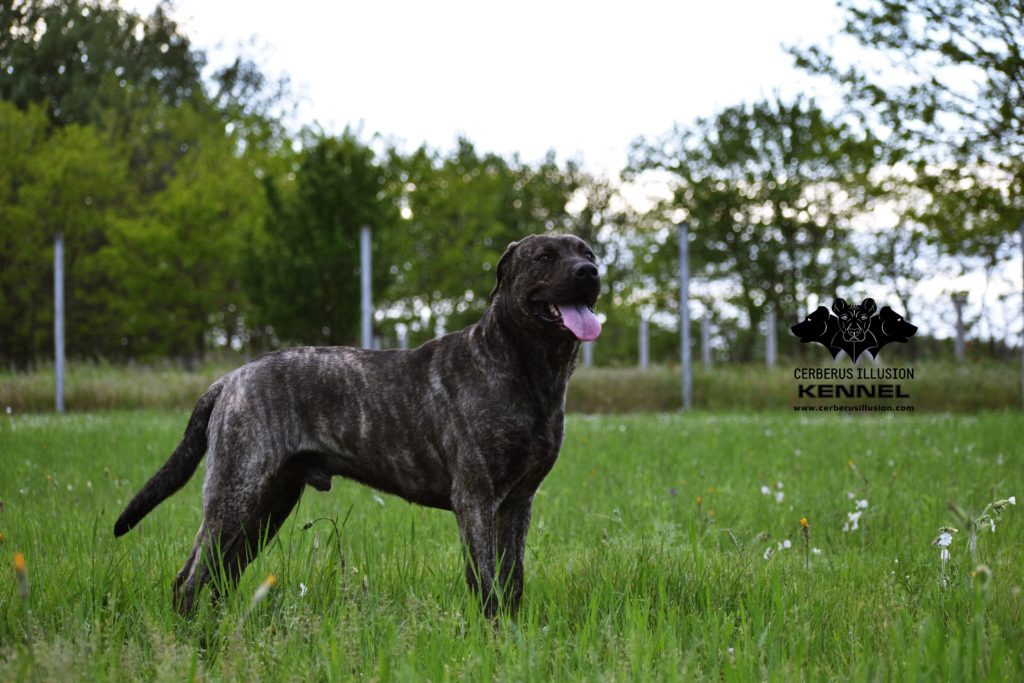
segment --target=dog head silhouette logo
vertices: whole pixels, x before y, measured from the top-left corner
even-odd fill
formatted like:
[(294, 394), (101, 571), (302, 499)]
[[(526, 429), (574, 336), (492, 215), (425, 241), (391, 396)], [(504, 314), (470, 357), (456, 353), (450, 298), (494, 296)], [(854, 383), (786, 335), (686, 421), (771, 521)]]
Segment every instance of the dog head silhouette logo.
[(791, 327), (792, 332), (804, 343), (818, 343), (828, 349), (835, 360), (840, 352), (845, 352), (855, 363), (862, 353), (867, 352), (875, 359), (884, 346), (893, 342), (906, 343), (918, 330), (887, 305), (877, 312), (875, 300), (866, 297), (860, 304), (851, 305), (843, 298), (835, 298), (832, 307), (833, 316), (826, 307), (820, 306), (799, 323)]

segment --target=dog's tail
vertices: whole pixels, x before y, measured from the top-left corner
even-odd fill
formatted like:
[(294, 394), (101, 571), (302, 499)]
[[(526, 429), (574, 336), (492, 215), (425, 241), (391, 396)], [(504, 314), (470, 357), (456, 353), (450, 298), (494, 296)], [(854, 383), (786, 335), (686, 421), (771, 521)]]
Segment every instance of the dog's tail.
[(129, 503), (116, 522), (114, 528), (114, 536), (119, 537), (126, 533), (159, 504), (184, 486), (194, 473), (206, 451), (208, 422), (216, 402), (222, 390), (222, 381), (218, 381), (211, 386), (198, 401), (189, 421), (183, 438), (168, 460)]

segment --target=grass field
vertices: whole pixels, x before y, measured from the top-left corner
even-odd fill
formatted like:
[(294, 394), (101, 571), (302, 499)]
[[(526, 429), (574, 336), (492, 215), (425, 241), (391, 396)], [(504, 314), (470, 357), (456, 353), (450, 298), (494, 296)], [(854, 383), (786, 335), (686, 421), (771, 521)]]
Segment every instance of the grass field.
[[(181, 621), (170, 611), (170, 582), (186, 555), (199, 521), (199, 476), (121, 540), (110, 529), (123, 504), (170, 453), (185, 425), (182, 412), (114, 412), (66, 416), (0, 415), (0, 555), (0, 680), (433, 680), (876, 680), (1021, 680), (1024, 676), (1024, 510), (1008, 505), (992, 533), (985, 524), (971, 558), (968, 528), (948, 507), (954, 501), (976, 518), (988, 503), (1024, 493), (1024, 422), (1018, 414), (876, 416), (693, 414), (570, 417), (561, 458), (537, 495), (528, 546), (525, 602), (519, 615), (492, 623), (480, 617), (464, 586), (454, 518), (338, 479), (331, 493), (308, 492), (279, 537), (246, 573), (238, 590), (216, 607), (205, 598), (192, 621)], [(945, 568), (932, 541), (944, 525), (958, 527)], [(24, 554), (30, 590), (23, 601), (10, 563), (16, 551)], [(253, 591), (271, 573), (277, 580), (266, 599), (252, 607)], [(800, 518), (809, 520), (811, 553), (806, 552)]]

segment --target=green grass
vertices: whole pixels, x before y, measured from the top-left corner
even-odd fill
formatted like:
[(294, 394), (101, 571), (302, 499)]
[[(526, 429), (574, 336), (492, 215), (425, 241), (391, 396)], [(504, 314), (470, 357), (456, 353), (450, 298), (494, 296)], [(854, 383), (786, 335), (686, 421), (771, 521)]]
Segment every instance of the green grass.
[[(1015, 414), (882, 416), (669, 414), (570, 418), (561, 458), (537, 495), (528, 545), (523, 611), (493, 624), (481, 617), (463, 585), (455, 519), (338, 479), (331, 493), (308, 492), (282, 532), (244, 576), (239, 589), (217, 607), (205, 597), (192, 621), (181, 621), (170, 611), (170, 582), (188, 552), (199, 521), (200, 476), (156, 510), (128, 535), (115, 541), (110, 529), (123, 504), (165, 459), (184, 429), (185, 413), (109, 413), (66, 416), (0, 416), (0, 533), (0, 680), (310, 680), (826, 680), (1020, 680), (1024, 678), (1023, 509), (1010, 507), (993, 532), (980, 535), (977, 548), (993, 579), (972, 582), (966, 528), (952, 519), (950, 500), (976, 513), (993, 500), (1024, 494), (1024, 422)], [(942, 585), (938, 550), (929, 544), (943, 524), (961, 526)], [(18, 550), (26, 557), (31, 588), (27, 606), (20, 599), (10, 558)], [(279, 579), (268, 598), (248, 614), (255, 587), (271, 572)], [(856, 532), (842, 531), (854, 503), (847, 494), (869, 501)], [(806, 568), (799, 518), (808, 517), (815, 554)], [(328, 521), (303, 531), (305, 521), (333, 515), (341, 528), (340, 543)], [(763, 557), (788, 538), (793, 546)]]

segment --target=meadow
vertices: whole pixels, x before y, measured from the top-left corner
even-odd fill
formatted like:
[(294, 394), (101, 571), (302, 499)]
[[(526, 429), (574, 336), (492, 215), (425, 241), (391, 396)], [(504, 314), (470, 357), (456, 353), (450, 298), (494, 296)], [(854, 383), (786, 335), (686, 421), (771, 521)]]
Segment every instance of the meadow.
[[(492, 622), (482, 617), (464, 585), (456, 525), (451, 514), (418, 507), (340, 479), (329, 494), (308, 490), (282, 532), (245, 574), (237, 590), (215, 605), (205, 595), (194, 618), (182, 621), (171, 611), (169, 586), (192, 544), (200, 513), (200, 476), (122, 539), (113, 539), (112, 524), (124, 504), (166, 458), (182, 433), (188, 414), (180, 411), (113, 411), (67, 415), (0, 414), (0, 680), (696, 680), (1024, 680), (1024, 533), (1023, 509), (1008, 503), (978, 526), (972, 555), (972, 528), (988, 503), (1024, 494), (1024, 422), (1017, 413), (857, 416), (699, 412), (569, 417), (562, 456), (537, 495), (528, 546), (523, 609)], [(956, 527), (947, 561), (932, 543), (944, 526)], [(11, 562), (16, 552), (24, 556), (28, 594), (24, 598)], [(269, 574), (276, 579), (261, 602), (253, 599)]]

